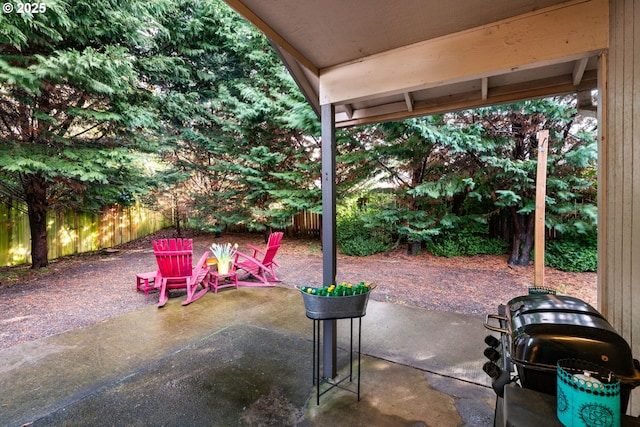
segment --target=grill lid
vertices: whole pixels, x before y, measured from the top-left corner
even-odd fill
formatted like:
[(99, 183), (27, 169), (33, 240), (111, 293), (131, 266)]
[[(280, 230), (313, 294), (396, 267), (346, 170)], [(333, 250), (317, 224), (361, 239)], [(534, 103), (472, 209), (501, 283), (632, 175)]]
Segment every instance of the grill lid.
[(543, 294), (538, 295), (527, 295), (517, 297), (509, 301), (507, 305), (509, 313), (512, 317), (516, 315), (534, 312), (560, 312), (587, 313), (599, 317), (604, 318), (596, 309), (589, 304), (577, 298), (566, 296), (562, 296)]
[(584, 360), (607, 368), (615, 372), (622, 382), (640, 384), (640, 373), (636, 368), (629, 345), (600, 313), (587, 303), (576, 298), (551, 295), (532, 295), (514, 298), (506, 306), (507, 325), (510, 329), (510, 357), (514, 363), (540, 370), (555, 370), (558, 359), (573, 358)]

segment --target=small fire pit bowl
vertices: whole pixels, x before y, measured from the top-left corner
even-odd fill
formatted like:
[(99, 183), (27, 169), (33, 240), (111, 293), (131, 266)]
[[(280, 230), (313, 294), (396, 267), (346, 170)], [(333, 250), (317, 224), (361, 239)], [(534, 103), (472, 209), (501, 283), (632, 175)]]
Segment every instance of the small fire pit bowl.
[(365, 316), (368, 301), (370, 293), (375, 289), (376, 285), (372, 285), (369, 291), (362, 294), (343, 296), (320, 296), (306, 293), (296, 286), (301, 292), (306, 311), (306, 316), (311, 319), (318, 320), (352, 318)]

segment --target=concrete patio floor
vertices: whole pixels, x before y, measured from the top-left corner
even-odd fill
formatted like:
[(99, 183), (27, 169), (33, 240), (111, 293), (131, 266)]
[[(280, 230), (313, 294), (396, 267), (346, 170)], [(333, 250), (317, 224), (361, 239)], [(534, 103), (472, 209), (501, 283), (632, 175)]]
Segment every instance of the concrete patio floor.
[[(317, 406), (312, 369), (312, 321), (307, 318), (299, 291), (283, 288), (240, 288), (211, 292), (189, 306), (181, 306), (182, 297), (171, 298), (164, 308), (146, 307), (91, 326), (0, 350), (0, 426), (229, 426), (233, 425), (270, 426), (492, 426), (495, 396), (482, 369), (485, 330), (480, 316), (431, 311), (370, 300), (362, 325), (361, 395), (335, 388), (322, 395)], [(338, 363), (340, 379), (348, 372), (349, 320), (339, 320), (338, 325)], [(355, 391), (355, 377), (353, 383), (344, 383)]]

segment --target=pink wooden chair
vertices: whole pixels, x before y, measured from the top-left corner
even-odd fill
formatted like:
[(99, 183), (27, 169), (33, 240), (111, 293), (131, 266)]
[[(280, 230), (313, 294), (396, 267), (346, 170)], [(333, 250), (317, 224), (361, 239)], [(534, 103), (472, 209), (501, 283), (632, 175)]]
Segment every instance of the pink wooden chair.
[(282, 231), (270, 234), (266, 249), (263, 251), (251, 245), (247, 246), (254, 251), (251, 256), (238, 252), (235, 263), (236, 270), (243, 270), (246, 276), (252, 276), (260, 281), (258, 282), (249, 282), (243, 281), (239, 284), (246, 286), (275, 286), (273, 282), (280, 282), (281, 280), (277, 278), (274, 268), (280, 266), (274, 259), (277, 252), (280, 246), (283, 235)]
[[(209, 271), (206, 262), (211, 252), (206, 251), (202, 256), (194, 269), (192, 262), (193, 244), (191, 239), (164, 239), (153, 241), (154, 252), (158, 266), (158, 273), (155, 284), (159, 289), (159, 307), (163, 307), (169, 298), (169, 290), (174, 289), (187, 289), (187, 296), (181, 305), (187, 305), (204, 295), (208, 289), (208, 284), (206, 280)], [(199, 286), (203, 287), (198, 291)]]

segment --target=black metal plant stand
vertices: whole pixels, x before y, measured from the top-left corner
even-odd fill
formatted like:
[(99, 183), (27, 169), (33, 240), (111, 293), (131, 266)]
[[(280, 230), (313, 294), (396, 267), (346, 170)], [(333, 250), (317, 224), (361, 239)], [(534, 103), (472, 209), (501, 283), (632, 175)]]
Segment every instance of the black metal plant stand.
[[(319, 405), (320, 397), (329, 391), (336, 387), (347, 391), (357, 395), (357, 401), (360, 401), (361, 350), (361, 322), (362, 316), (350, 317), (350, 327), (349, 374), (338, 380), (333, 380), (329, 378), (320, 377), (320, 356), (321, 328), (319, 319), (313, 319), (313, 384), (316, 385), (317, 405)], [(347, 380), (351, 383), (353, 382), (353, 363), (354, 359), (353, 340), (353, 322), (356, 317), (358, 320), (358, 335), (357, 352), (358, 356), (357, 371), (357, 380), (356, 391), (342, 384)], [(329, 384), (329, 387), (321, 393), (320, 388), (322, 384)], [(325, 320), (332, 320), (330, 319), (322, 319)]]

